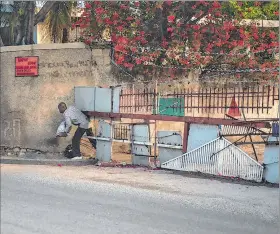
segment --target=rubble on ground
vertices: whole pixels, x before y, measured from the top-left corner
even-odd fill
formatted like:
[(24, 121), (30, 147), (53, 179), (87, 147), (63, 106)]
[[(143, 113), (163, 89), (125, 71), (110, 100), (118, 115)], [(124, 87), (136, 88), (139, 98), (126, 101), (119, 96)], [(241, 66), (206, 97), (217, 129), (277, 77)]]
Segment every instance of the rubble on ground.
[(138, 165), (128, 164), (125, 162), (120, 162), (113, 160), (109, 161), (111, 162), (98, 162), (96, 165), (100, 167), (108, 167), (125, 168), (143, 168), (149, 170), (157, 170), (158, 168), (153, 165), (148, 166), (144, 166)]
[(15, 157), (22, 158), (40, 158), (44, 157), (51, 158), (59, 157), (60, 158), (63, 156), (62, 153), (48, 152), (46, 152), (39, 150), (27, 148), (14, 147), (14, 148), (3, 146), (1, 146), (0, 149), (0, 155), (3, 156)]

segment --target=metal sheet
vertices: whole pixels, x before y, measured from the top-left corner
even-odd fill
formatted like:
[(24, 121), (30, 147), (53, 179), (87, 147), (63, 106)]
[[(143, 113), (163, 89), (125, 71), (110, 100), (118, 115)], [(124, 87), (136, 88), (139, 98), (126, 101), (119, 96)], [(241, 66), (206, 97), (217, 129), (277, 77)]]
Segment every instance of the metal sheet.
[(189, 133), (187, 150), (188, 152), (201, 146), (217, 138), (218, 136), (219, 131), (218, 126), (214, 125), (193, 124), (192, 124), (191, 123)]
[[(143, 141), (144, 142), (149, 142), (149, 129), (148, 125), (138, 124), (140, 125), (133, 125), (132, 130), (132, 163), (135, 165), (139, 165), (148, 166), (149, 164), (149, 159), (150, 153), (149, 146), (147, 145), (143, 145)], [(142, 144), (137, 144), (137, 142), (141, 142)]]
[(172, 145), (177, 146), (182, 145), (182, 137), (180, 132), (176, 131), (158, 131), (157, 133), (158, 143), (161, 144)]
[(117, 87), (113, 88), (113, 112), (115, 113), (119, 113), (120, 109), (120, 97), (121, 87)]
[(269, 164), (265, 166), (264, 175), (265, 182), (266, 181), (270, 183), (278, 183), (278, 185), (280, 181), (279, 178), (279, 162), (277, 163)]
[(169, 160), (177, 157), (181, 155), (182, 155), (182, 148), (180, 147), (180, 149), (172, 148), (173, 146), (182, 146), (182, 137), (180, 133), (181, 132), (173, 131), (158, 131), (157, 134), (158, 143), (159, 158), (160, 164), (161, 164)]
[(265, 146), (264, 157), (264, 162), (262, 163), (267, 164), (278, 163), (279, 161), (279, 145), (267, 145)]
[[(112, 89), (108, 88), (88, 87), (75, 87), (74, 91), (75, 95), (75, 103), (76, 107), (83, 111), (88, 111), (107, 112), (111, 112), (112, 100), (111, 101), (112, 93)], [(120, 89), (116, 88), (115, 88), (113, 92), (114, 99), (113, 102), (114, 103), (113, 108), (113, 112), (114, 110), (116, 114), (117, 113), (119, 112), (119, 97)]]
[(185, 110), (184, 106), (184, 98), (160, 98), (159, 101), (159, 108), (158, 112), (160, 115), (175, 116), (183, 116), (185, 115), (184, 110)]
[[(264, 162), (265, 166), (264, 177), (265, 180), (271, 183), (279, 183), (279, 145), (267, 145), (265, 146), (264, 157)], [(269, 137), (268, 141), (276, 142), (276, 137)]]
[(96, 155), (97, 159), (102, 162), (110, 162), (111, 159), (112, 149), (111, 133), (112, 129), (110, 124), (104, 121), (99, 121), (98, 128), (98, 137), (95, 139), (97, 140)]
[(112, 103), (111, 102), (112, 90), (109, 88), (96, 88), (95, 95), (95, 111), (100, 112), (111, 112), (111, 107)]
[(149, 150), (149, 146), (137, 145), (134, 144), (132, 148), (132, 164), (137, 165), (148, 166), (149, 164), (149, 154), (150, 156)]
[(111, 125), (108, 123), (104, 121), (100, 120), (98, 123), (98, 132), (97, 136), (103, 138), (111, 138)]
[(179, 156), (183, 154), (182, 151), (182, 149), (174, 149), (162, 147), (158, 147), (159, 153), (159, 158), (160, 166), (163, 162), (164, 163)]
[(133, 130), (132, 132), (133, 136), (133, 140), (135, 141), (144, 142), (149, 142), (150, 139), (149, 134), (149, 126), (145, 124), (136, 124), (133, 126)]
[(111, 145), (112, 145), (111, 141), (106, 141), (97, 139), (96, 156), (97, 159), (101, 162), (110, 162), (111, 160)]
[(75, 106), (79, 109), (83, 111), (95, 111), (95, 87), (75, 87), (74, 90), (74, 98)]

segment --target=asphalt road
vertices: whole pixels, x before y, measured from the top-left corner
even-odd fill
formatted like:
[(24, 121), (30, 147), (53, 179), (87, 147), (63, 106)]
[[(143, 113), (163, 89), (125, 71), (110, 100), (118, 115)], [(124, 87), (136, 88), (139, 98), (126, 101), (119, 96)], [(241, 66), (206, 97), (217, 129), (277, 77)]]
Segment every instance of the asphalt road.
[(1, 175), (1, 234), (19, 234), (44, 233), (67, 234), (71, 233), (84, 234), (113, 234), (117, 233), (124, 234), (152, 234), (156, 233), (161, 234), (195, 234), (262, 234), (266, 233), (273, 234), (278, 234), (278, 220), (274, 209), (270, 208), (262, 213), (258, 208), (260, 201), (256, 201), (256, 208), (251, 206), (246, 209), (246, 202), (241, 202), (237, 199), (233, 199), (214, 197), (210, 194), (203, 196), (192, 195), (188, 196), (174, 193), (163, 192), (155, 190), (131, 187), (124, 185), (92, 181), (85, 181), (59, 177), (34, 174), (31, 170), (27, 172), (14, 173), (13, 170), (2, 170)]

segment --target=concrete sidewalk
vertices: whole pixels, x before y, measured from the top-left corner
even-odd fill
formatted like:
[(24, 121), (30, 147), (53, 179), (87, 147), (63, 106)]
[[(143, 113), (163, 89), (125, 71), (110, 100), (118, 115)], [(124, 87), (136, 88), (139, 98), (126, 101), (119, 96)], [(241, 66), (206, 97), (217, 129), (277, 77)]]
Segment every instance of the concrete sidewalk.
[(1, 164), (13, 164), (32, 165), (39, 165), (64, 166), (81, 166), (94, 165), (99, 161), (95, 159), (82, 159), (78, 160), (64, 159), (58, 158), (60, 159), (51, 158), (53, 159), (39, 158), (32, 159), (30, 158), (19, 158), (6, 156), (2, 156), (0, 160)]
[(79, 166), (94, 165), (99, 161), (94, 158), (88, 158), (86, 157), (80, 160), (75, 160), (66, 158), (63, 154), (64, 153), (47, 152), (43, 152), (38, 150), (31, 149), (27, 149), (16, 147), (15, 148), (1, 147), (1, 154), (0, 156), (1, 164), (16, 164), (31, 165), (35, 165), (68, 166)]

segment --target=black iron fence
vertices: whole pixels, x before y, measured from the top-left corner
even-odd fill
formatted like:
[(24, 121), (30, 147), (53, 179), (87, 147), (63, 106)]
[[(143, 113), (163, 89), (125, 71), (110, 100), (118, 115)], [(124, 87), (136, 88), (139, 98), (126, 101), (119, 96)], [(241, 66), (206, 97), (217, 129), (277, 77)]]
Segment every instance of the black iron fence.
[[(133, 113), (137, 112), (148, 113), (153, 113), (157, 108), (157, 114), (167, 109), (171, 109), (175, 112), (179, 110), (185, 114), (194, 112), (201, 113), (226, 113), (229, 107), (234, 108), (244, 111), (244, 113), (268, 113), (270, 109), (274, 106), (276, 101), (279, 101), (279, 91), (277, 86), (257, 86), (255, 87), (241, 88), (240, 87), (228, 88), (214, 88), (182, 89), (177, 89), (170, 92), (166, 91), (163, 93), (156, 92), (156, 89), (151, 88), (135, 89), (123, 89), (120, 98), (120, 111), (126, 113)], [(172, 100), (172, 104), (170, 106), (170, 100)]]
[(114, 126), (113, 135), (113, 139), (120, 140), (129, 140), (129, 138), (130, 126), (127, 124), (118, 124)]

